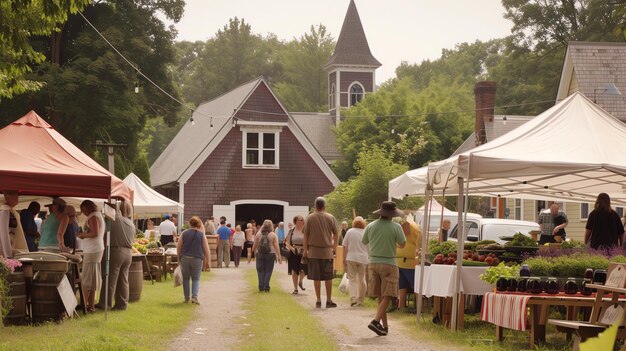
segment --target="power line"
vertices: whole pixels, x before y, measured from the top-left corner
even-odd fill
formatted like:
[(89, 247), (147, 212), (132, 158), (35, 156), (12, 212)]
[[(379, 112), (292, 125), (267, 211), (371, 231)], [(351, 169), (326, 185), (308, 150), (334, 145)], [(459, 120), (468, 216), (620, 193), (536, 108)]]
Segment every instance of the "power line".
[[(206, 117), (213, 118), (213, 116), (207, 115), (201, 112), (194, 108), (188, 106), (183, 102), (175, 97), (157, 84), (142, 72), (139, 67), (134, 64), (128, 59), (106, 38), (85, 16), (81, 11), (77, 11), (81, 16), (87, 23), (119, 56), (131, 66), (134, 70), (151, 84), (164, 94), (179, 104), (186, 109), (190, 110), (193, 113), (197, 113)], [(193, 121), (193, 117), (191, 117), (192, 123)]]

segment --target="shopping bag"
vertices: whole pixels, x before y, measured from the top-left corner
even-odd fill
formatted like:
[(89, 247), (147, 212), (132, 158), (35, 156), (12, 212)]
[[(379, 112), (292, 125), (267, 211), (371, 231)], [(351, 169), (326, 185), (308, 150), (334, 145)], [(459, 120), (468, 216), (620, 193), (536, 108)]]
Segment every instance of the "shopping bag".
[(348, 293), (348, 284), (349, 282), (347, 277), (347, 273), (344, 273), (344, 274), (341, 281), (339, 285), (339, 289), (341, 293), (345, 294)]
[(177, 266), (173, 273), (174, 277), (174, 287), (176, 287), (182, 285), (183, 279), (183, 277), (180, 265), (178, 266)]

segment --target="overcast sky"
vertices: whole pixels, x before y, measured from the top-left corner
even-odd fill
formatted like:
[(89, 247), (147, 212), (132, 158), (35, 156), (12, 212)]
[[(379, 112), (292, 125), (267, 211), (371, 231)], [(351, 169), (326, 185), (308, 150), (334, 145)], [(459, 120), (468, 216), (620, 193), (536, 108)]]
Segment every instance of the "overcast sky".
[[(377, 70), (376, 80), (378, 84), (395, 76), (395, 68), (403, 61), (418, 63), (426, 59), (437, 59), (441, 54), (442, 49), (452, 48), (459, 43), (503, 37), (509, 34), (512, 24), (503, 18), (504, 11), (499, 0), (355, 0), (356, 5), (373, 55), (384, 65)], [(274, 33), (278, 38), (286, 40), (300, 37), (314, 24), (324, 24), (335, 40), (338, 36), (349, 4), (349, 0), (317, 0), (313, 1), (291, 0), (186, 0), (185, 14), (181, 21), (175, 25), (179, 33), (177, 40), (208, 40), (233, 17), (244, 18), (252, 27), (252, 32), (264, 35)]]

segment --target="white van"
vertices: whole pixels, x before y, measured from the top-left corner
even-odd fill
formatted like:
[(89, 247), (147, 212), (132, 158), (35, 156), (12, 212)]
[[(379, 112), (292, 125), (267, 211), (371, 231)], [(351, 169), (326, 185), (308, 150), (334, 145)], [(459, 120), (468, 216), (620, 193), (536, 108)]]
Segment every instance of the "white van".
[[(429, 239), (437, 239), (438, 232), (440, 227), (441, 219), (441, 212), (437, 213), (433, 213), (430, 215), (429, 230)], [(450, 228), (454, 228), (458, 221), (458, 212), (452, 212), (448, 211), (443, 214), (443, 218), (450, 220), (451, 223)], [(421, 213), (416, 214), (416, 222), (419, 226), (421, 231), (423, 229), (423, 222), (425, 219), (422, 212)], [(467, 219), (479, 219), (483, 217), (478, 214), (472, 213), (467, 213)]]
[[(519, 232), (530, 237), (529, 231), (540, 230), (540, 226), (536, 222), (493, 218), (481, 218), (477, 219), (468, 217), (466, 224), (467, 232), (467, 241), (473, 242), (485, 240), (493, 240), (500, 244), (503, 244), (512, 239), (513, 235)], [(455, 225), (449, 233), (448, 240), (456, 241), (458, 236), (458, 225)]]

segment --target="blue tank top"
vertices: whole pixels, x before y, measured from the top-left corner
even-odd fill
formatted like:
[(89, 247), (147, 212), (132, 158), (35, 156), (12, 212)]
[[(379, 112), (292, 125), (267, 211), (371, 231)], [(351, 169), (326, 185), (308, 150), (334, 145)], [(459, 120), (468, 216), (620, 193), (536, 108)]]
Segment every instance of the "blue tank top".
[(40, 240), (39, 247), (56, 247), (60, 245), (57, 238), (57, 233), (60, 222), (58, 218), (55, 214), (50, 214), (42, 225), (41, 231), (42, 231)]
[(188, 229), (181, 234), (183, 242), (181, 256), (187, 256), (199, 258), (204, 258), (204, 253), (202, 243), (202, 237), (203, 233), (195, 229)]

